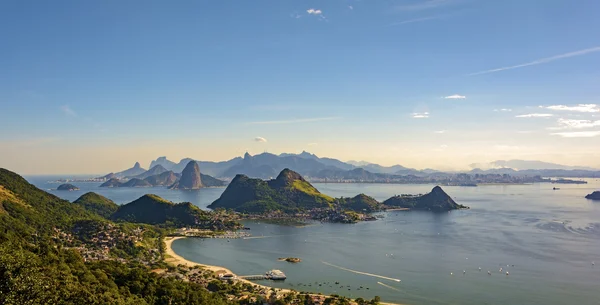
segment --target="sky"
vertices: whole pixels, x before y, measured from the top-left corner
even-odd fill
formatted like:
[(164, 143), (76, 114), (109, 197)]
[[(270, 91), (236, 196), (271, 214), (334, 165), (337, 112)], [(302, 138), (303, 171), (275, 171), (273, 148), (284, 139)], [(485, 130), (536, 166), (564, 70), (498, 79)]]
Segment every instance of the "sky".
[(470, 164), (506, 159), (538, 160), (569, 165), (600, 167), (600, 1), (592, 0), (456, 0), (368, 0), (129, 1), (52, 1), (5, 0), (0, 2), (0, 166), (24, 174), (66, 174), (105, 173), (126, 169), (139, 160), (146, 168), (153, 159), (163, 155), (176, 162), (183, 158), (218, 161), (249, 153), (309, 152), (343, 160), (363, 160), (384, 165), (400, 164), (411, 168), (466, 169)]

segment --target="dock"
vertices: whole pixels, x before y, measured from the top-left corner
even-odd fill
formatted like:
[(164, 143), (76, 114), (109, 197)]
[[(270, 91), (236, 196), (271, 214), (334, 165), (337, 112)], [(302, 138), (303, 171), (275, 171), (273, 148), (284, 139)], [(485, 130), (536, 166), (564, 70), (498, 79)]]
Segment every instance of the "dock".
[(246, 280), (261, 280), (270, 279), (265, 275), (247, 275), (245, 276), (238, 276), (238, 278)]

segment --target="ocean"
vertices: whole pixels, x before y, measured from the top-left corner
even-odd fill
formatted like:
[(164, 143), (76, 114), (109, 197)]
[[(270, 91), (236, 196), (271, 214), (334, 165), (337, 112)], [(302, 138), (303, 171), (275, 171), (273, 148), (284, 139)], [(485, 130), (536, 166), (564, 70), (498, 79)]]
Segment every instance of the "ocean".
[[(399, 211), (381, 213), (381, 220), (354, 224), (313, 223), (303, 227), (284, 226), (254, 222), (246, 222), (253, 237), (248, 239), (183, 239), (173, 242), (174, 251), (188, 260), (227, 267), (239, 275), (261, 274), (272, 269), (281, 269), (289, 278), (283, 282), (260, 282), (275, 287), (369, 299), (378, 295), (383, 301), (410, 304), (600, 304), (600, 202), (586, 200), (584, 196), (600, 188), (600, 179), (590, 179), (588, 184), (574, 185), (535, 184), (529, 185), (484, 185), (476, 187), (442, 187), (445, 191), (459, 203), (472, 208), (439, 214), (427, 212)], [(175, 202), (188, 201), (204, 209), (223, 192), (224, 188), (211, 188), (194, 191), (169, 190), (163, 187), (106, 189), (98, 187), (100, 183), (73, 183), (82, 190), (73, 192), (52, 190), (59, 185), (46, 182), (60, 177), (25, 177), (38, 187), (71, 201), (88, 191), (97, 192), (120, 204), (132, 201), (147, 193), (152, 193)], [(353, 196), (361, 192), (383, 201), (396, 194), (429, 192), (434, 185), (359, 184), (313, 184), (323, 193), (333, 196)], [(278, 257), (300, 257), (302, 262), (295, 264), (278, 261)], [(555, 185), (561, 190), (551, 190)]]

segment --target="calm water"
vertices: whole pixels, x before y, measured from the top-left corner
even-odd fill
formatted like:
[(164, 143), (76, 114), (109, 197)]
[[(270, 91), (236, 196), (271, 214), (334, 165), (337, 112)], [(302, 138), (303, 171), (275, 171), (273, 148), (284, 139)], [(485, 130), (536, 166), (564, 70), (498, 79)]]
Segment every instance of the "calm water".
[[(213, 240), (185, 239), (174, 242), (173, 247), (178, 254), (190, 260), (208, 264), (226, 266), (239, 275), (260, 274), (271, 269), (282, 269), (289, 278), (284, 282), (270, 282), (266, 284), (283, 288), (367, 298), (379, 295), (386, 301), (410, 304), (600, 304), (600, 202), (587, 201), (583, 196), (600, 188), (600, 180), (592, 180), (586, 185), (562, 185), (558, 191), (553, 191), (551, 184), (465, 187), (443, 187), (457, 202), (470, 206), (470, 210), (439, 214), (424, 212), (388, 212), (381, 220), (350, 225), (336, 224), (318, 224), (300, 228), (247, 222), (255, 239)], [(206, 189), (198, 191), (172, 191), (161, 188), (141, 189), (99, 189), (96, 184), (75, 183), (83, 190), (78, 192), (52, 192), (71, 201), (88, 190), (96, 191), (120, 203), (128, 202), (150, 191), (172, 201), (190, 201), (203, 209), (225, 189)], [(352, 196), (363, 192), (382, 201), (395, 194), (428, 192), (433, 185), (320, 184), (314, 184), (321, 192), (335, 196)], [(277, 257), (298, 256), (304, 261), (298, 264), (279, 262)], [(43, 188), (52, 188), (37, 177), (29, 180)]]

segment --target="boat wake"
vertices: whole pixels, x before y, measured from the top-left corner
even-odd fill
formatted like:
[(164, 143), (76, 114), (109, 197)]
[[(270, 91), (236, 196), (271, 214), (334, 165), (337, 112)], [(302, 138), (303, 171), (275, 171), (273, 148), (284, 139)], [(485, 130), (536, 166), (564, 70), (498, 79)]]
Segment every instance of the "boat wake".
[(376, 283), (385, 287), (396, 291), (400, 292), (402, 291), (396, 288), (385, 284), (381, 282), (378, 282)]
[(401, 280), (399, 279), (383, 276), (369, 273), (358, 271), (342, 267), (331, 264), (327, 262), (321, 261), (323, 264), (342, 270), (358, 274), (374, 277), (383, 279), (397, 282), (401, 282)]

